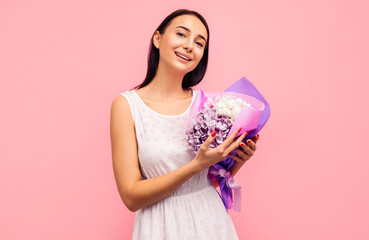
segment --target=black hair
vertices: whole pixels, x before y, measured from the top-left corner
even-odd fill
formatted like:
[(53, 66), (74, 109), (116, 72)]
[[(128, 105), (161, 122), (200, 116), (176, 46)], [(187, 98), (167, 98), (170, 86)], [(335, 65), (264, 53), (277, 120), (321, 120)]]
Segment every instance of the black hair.
[(198, 64), (195, 69), (188, 73), (183, 77), (182, 84), (182, 89), (189, 89), (194, 86), (201, 82), (205, 74), (207, 68), (208, 60), (209, 34), (209, 29), (206, 21), (198, 12), (185, 9), (180, 9), (175, 11), (166, 17), (154, 32), (150, 41), (149, 53), (148, 58), (148, 67), (146, 76), (143, 82), (139, 85), (133, 88), (135, 89), (139, 89), (149, 84), (152, 80), (156, 74), (159, 62), (159, 49), (156, 48), (153, 43), (153, 38), (156, 31), (159, 31), (162, 35), (171, 21), (171, 20), (178, 16), (183, 15), (193, 15), (197, 17), (204, 25), (207, 31), (208, 36), (206, 44), (202, 58)]

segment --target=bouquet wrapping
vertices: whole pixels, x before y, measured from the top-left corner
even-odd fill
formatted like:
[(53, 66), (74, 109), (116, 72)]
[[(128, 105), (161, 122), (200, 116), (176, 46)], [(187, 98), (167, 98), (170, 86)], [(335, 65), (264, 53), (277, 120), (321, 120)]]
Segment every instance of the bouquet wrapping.
[[(269, 105), (264, 98), (256, 88), (246, 77), (242, 77), (223, 92), (219, 92), (205, 93), (200, 89), (191, 107), (190, 112), (191, 127), (186, 132), (188, 139), (189, 147), (196, 153), (201, 145), (213, 131), (217, 131), (216, 137), (210, 146), (214, 148), (221, 144), (232, 132), (242, 127), (242, 131), (237, 134), (237, 137), (245, 132), (248, 132), (243, 141), (245, 142), (254, 136), (264, 127), (270, 116), (270, 109)], [(210, 167), (208, 173), (208, 178), (212, 181), (218, 181), (222, 199), (226, 209), (233, 209), (238, 212), (241, 212), (241, 187), (235, 181), (233, 177), (230, 173), (230, 169), (235, 164), (233, 159), (228, 154), (225, 159)]]

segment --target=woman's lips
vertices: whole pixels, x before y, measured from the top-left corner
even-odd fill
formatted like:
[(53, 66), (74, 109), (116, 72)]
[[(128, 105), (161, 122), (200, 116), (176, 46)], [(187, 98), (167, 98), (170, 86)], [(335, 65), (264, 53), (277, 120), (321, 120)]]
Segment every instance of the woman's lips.
[(176, 55), (181, 59), (187, 61), (191, 61), (191, 59), (179, 53), (175, 52)]

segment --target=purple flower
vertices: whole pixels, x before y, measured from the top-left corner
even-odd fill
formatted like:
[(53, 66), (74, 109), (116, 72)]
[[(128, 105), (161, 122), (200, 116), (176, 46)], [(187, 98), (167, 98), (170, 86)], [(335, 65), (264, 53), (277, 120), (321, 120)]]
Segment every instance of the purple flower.
[(217, 135), (214, 141), (210, 145), (211, 148), (214, 148), (221, 144), (225, 140), (227, 135), (233, 124), (230, 117), (223, 115), (219, 115), (217, 116), (215, 108), (203, 108), (197, 115), (196, 119), (194, 119), (189, 130), (185, 131), (188, 137), (187, 140), (189, 144), (189, 148), (193, 150), (196, 154), (201, 145), (202, 145), (212, 132), (217, 131)]

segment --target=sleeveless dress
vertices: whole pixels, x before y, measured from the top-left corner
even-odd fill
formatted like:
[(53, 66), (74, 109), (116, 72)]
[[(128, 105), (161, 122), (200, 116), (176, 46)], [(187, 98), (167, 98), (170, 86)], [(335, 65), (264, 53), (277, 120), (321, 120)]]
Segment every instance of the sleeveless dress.
[[(132, 239), (139, 240), (230, 240), (238, 238), (233, 222), (221, 199), (219, 194), (207, 177), (208, 169), (196, 174), (165, 198), (158, 202), (136, 211)], [(125, 97), (129, 104), (135, 128), (138, 147), (138, 156), (142, 179), (153, 178), (168, 173), (190, 162), (196, 155), (188, 147), (186, 131), (190, 126), (189, 112), (198, 90), (192, 90), (192, 101), (190, 107), (183, 113), (179, 115), (163, 115), (156, 112), (147, 106), (135, 91), (131, 90), (118, 94)]]

